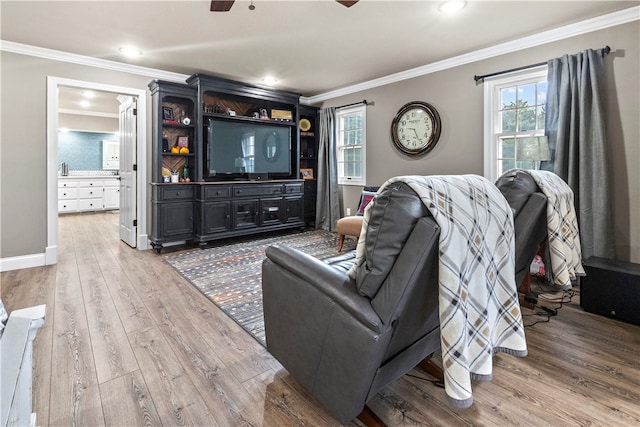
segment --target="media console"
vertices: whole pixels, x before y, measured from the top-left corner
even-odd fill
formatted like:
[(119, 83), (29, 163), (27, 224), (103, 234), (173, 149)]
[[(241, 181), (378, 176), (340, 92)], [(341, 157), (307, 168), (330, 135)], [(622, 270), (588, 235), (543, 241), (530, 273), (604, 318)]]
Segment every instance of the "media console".
[[(254, 86), (206, 75), (194, 74), (183, 84), (154, 80), (149, 83), (152, 98), (153, 124), (151, 198), (151, 229), (149, 234), (152, 247), (158, 253), (170, 243), (189, 242), (203, 246), (214, 240), (271, 231), (305, 227), (315, 210), (315, 133), (317, 108), (299, 106), (299, 94)], [(303, 151), (301, 147), (299, 123), (301, 119), (305, 129)], [(301, 179), (301, 165), (304, 169), (306, 179)], [(305, 193), (309, 193), (309, 199), (305, 201)]]
[(204, 246), (207, 242), (220, 239), (270, 231), (305, 227), (303, 201), (304, 189), (303, 180), (270, 180), (259, 182), (245, 181), (231, 182), (174, 184), (152, 183), (152, 230), (150, 240), (153, 248), (158, 254), (166, 243), (180, 241), (188, 241)]

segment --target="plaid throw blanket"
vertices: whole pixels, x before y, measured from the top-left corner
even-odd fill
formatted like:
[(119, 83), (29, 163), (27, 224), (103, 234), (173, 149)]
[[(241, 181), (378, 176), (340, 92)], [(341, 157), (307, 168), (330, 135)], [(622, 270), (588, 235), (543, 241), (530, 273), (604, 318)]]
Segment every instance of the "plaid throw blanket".
[(549, 171), (531, 170), (526, 170), (538, 185), (547, 198), (547, 212), (548, 238), (552, 279), (554, 284), (564, 290), (572, 289), (571, 279), (575, 279), (577, 275), (585, 275), (581, 260), (581, 248), (577, 218), (574, 205), (574, 194), (570, 187), (557, 175)]
[[(416, 192), (441, 228), (439, 247), (439, 313), (441, 333), (441, 342), (446, 394), (455, 406), (468, 407), (473, 403), (471, 379), (490, 380), (492, 375), (492, 357), (497, 351), (525, 357), (527, 352), (515, 280), (514, 234), (512, 212), (508, 204), (500, 192), (490, 181), (475, 175), (458, 176), (405, 176), (393, 178), (386, 182), (379, 191), (392, 182), (404, 181)], [(364, 244), (370, 209), (365, 210), (364, 223), (356, 252), (356, 260), (352, 273), (364, 262)]]

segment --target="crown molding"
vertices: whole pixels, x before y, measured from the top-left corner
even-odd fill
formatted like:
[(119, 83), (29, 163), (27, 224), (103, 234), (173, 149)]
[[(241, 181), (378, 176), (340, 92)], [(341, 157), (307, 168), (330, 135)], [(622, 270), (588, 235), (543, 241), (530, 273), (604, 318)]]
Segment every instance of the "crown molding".
[[(386, 85), (475, 62), (560, 40), (595, 31), (640, 20), (640, 5), (629, 8), (515, 40), (429, 64), (350, 86), (309, 97), (301, 97), (300, 102), (307, 105), (311, 105), (342, 96)], [(97, 58), (7, 41), (0, 39), (0, 50), (15, 53), (82, 65), (146, 76), (157, 79), (184, 83), (189, 76), (187, 75)]]
[(104, 69), (151, 77), (151, 78), (184, 83), (189, 76), (184, 74), (176, 73), (145, 67), (92, 57), (56, 50), (2, 40), (0, 40), (0, 50), (8, 52), (71, 63)]
[(315, 104), (342, 96), (421, 76), (502, 55), (591, 32), (640, 20), (640, 6), (635, 6), (630, 8), (593, 18), (508, 42), (429, 64), (339, 89), (309, 97), (300, 98), (303, 104)]

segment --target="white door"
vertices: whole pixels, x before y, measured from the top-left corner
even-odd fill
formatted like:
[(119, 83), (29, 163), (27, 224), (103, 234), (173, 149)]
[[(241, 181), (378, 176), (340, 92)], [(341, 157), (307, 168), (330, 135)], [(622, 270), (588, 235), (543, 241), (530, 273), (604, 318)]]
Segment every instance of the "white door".
[(119, 164), (120, 186), (120, 239), (132, 247), (137, 247), (137, 241), (136, 182), (136, 173), (137, 131), (136, 98), (129, 96), (120, 96), (119, 99), (121, 103), (119, 109), (120, 118), (119, 122), (120, 140), (120, 160)]

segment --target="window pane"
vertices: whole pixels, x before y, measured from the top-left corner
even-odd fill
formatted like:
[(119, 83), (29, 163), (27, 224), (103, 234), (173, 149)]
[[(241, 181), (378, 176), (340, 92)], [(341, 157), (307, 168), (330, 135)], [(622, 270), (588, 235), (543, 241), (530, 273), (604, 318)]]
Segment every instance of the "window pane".
[(545, 129), (545, 107), (544, 105), (542, 106), (538, 106), (536, 110), (537, 122), (536, 129), (541, 130)]
[(537, 101), (538, 105), (545, 105), (546, 103), (547, 87), (547, 82), (545, 81), (543, 82), (539, 82), (537, 85)]
[(504, 158), (511, 158), (511, 159), (515, 158), (515, 140), (512, 138), (505, 138), (507, 139), (502, 139), (501, 142), (499, 157)]
[(528, 85), (518, 86), (518, 106), (536, 106), (536, 84), (530, 84)]
[(500, 174), (501, 174), (509, 170), (514, 168), (515, 163), (514, 160), (499, 160), (500, 168)]
[(524, 108), (518, 110), (518, 130), (521, 131), (536, 130), (536, 111), (534, 106), (530, 108)]
[(517, 165), (516, 167), (521, 169), (532, 170), (530, 169), (535, 169), (533, 161), (517, 161), (516, 164)]
[(514, 86), (510, 88), (505, 88), (500, 90), (501, 100), (501, 109), (510, 108), (514, 108), (516, 101), (516, 91)]
[(516, 110), (511, 110), (509, 111), (505, 111), (500, 113), (501, 117), (502, 132), (516, 132)]

